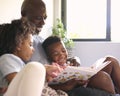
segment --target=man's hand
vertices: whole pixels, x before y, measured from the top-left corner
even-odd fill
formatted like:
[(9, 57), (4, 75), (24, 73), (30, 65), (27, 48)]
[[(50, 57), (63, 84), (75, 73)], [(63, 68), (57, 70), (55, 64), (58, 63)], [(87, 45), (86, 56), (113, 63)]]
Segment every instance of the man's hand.
[(88, 82), (88, 80), (83, 80), (71, 79), (72, 80), (68, 80), (68, 81), (64, 83), (64, 91), (66, 91), (74, 89), (75, 87), (82, 86), (86, 86)]

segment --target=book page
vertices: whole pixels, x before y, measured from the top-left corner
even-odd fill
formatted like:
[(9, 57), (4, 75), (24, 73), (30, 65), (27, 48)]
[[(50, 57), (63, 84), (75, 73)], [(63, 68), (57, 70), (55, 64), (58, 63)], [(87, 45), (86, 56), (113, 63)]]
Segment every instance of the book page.
[(111, 61), (105, 61), (106, 58), (101, 58), (99, 59), (92, 65), (90, 67), (98, 72), (108, 65)]
[(63, 70), (56, 78), (55, 77), (51, 83), (54, 83), (52, 84), (57, 83), (63, 83), (71, 79), (76, 78), (78, 80), (87, 80), (97, 73), (99, 71), (110, 63), (110, 61), (104, 62), (105, 58), (100, 58), (102, 59), (97, 60), (94, 64), (89, 67), (82, 67), (68, 66), (69, 67), (65, 68), (65, 70)]
[(79, 67), (69, 66), (55, 78), (53, 79), (52, 83), (63, 83), (71, 79), (76, 78), (78, 80), (86, 80), (90, 78), (92, 76), (97, 73), (97, 71), (89, 67)]

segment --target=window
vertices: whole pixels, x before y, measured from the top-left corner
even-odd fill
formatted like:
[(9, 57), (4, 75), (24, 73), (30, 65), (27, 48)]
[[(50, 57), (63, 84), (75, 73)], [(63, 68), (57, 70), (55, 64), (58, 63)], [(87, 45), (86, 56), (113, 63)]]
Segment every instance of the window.
[(110, 14), (111, 8), (110, 4), (111, 4), (110, 0), (62, 0), (62, 19), (64, 24), (66, 28), (68, 37), (74, 40), (94, 41), (110, 41), (111, 39), (110, 35), (111, 37), (110, 20)]
[(120, 10), (119, 12), (120, 6), (120, 0), (111, 0), (111, 37), (112, 41), (116, 42), (120, 42)]

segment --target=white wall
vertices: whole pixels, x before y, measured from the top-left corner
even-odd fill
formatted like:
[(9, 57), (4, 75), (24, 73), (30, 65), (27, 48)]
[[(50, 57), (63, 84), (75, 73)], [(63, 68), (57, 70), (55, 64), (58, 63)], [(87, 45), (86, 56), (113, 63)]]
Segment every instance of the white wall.
[(11, 1), (7, 0), (0, 0), (0, 24), (4, 23), (8, 23), (12, 21), (11, 20), (20, 18), (21, 16), (21, 5), (23, 1), (24, 0), (9, 0)]
[[(24, 0), (9, 0), (11, 1), (7, 0), (0, 0), (0, 24), (4, 23), (8, 23), (12, 21), (10, 20), (17, 19), (21, 18), (21, 6)], [(45, 2), (47, 11), (47, 18), (44, 26), (40, 35), (44, 38), (48, 37), (52, 32), (50, 31), (52, 31), (53, 21), (53, 14), (54, 16), (53, 11), (54, 11), (53, 8), (54, 10), (53, 5), (53, 0), (42, 0)]]
[(92, 64), (98, 59), (107, 55), (110, 55), (115, 56), (120, 62), (120, 51), (119, 53), (120, 47), (120, 43), (103, 42), (75, 42), (75, 47), (73, 53), (74, 55), (79, 57), (81, 60), (81, 65), (84, 66), (90, 66)]

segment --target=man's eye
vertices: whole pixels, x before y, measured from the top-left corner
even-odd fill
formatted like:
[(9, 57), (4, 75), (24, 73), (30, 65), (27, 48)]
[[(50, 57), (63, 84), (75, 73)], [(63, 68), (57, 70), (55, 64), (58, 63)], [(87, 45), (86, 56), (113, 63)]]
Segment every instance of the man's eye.
[(38, 20), (42, 20), (42, 17), (37, 17), (34, 19)]
[(37, 20), (44, 20), (48, 17), (36, 17)]

